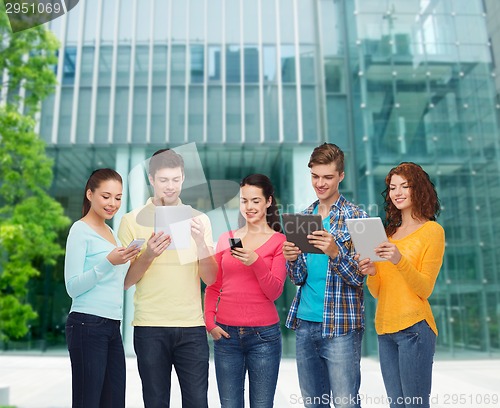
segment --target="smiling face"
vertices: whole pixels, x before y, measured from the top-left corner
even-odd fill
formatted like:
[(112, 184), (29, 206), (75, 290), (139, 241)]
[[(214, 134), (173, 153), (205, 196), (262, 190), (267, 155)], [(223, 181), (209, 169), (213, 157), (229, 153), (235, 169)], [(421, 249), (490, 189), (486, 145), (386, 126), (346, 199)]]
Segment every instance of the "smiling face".
[(245, 185), (240, 188), (240, 211), (247, 223), (252, 224), (266, 223), (267, 209), (271, 206), (272, 198), (266, 199), (261, 188), (256, 186), (249, 185)]
[(400, 176), (401, 175), (394, 174), (391, 178), (389, 186), (389, 196), (392, 202), (397, 209), (403, 212), (404, 211), (411, 210), (412, 206), (411, 191), (411, 187), (406, 179)]
[(94, 191), (88, 189), (86, 193), (87, 198), (90, 202), (90, 211), (97, 215), (99, 217), (105, 220), (111, 219), (119, 209), (121, 205), (122, 193), (122, 185), (118, 180), (104, 180)]
[(177, 205), (180, 193), (181, 193), (184, 176), (182, 169), (180, 167), (170, 168), (168, 167), (157, 170), (154, 176), (149, 175), (149, 180), (154, 190), (154, 203), (157, 205)]
[(328, 164), (313, 164), (310, 169), (312, 185), (321, 204), (332, 206), (339, 197), (339, 184), (344, 178), (344, 173), (339, 173), (336, 168), (336, 164), (332, 162)]

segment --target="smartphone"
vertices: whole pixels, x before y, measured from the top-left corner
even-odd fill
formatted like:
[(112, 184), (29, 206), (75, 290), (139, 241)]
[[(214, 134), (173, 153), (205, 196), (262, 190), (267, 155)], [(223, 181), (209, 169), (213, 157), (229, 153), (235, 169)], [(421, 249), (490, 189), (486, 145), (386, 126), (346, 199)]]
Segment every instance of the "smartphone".
[(140, 249), (145, 242), (145, 239), (143, 238), (136, 238), (129, 244), (127, 248), (134, 247), (136, 247)]
[(237, 247), (239, 248), (243, 248), (243, 246), (242, 242), (240, 238), (229, 238), (229, 243), (231, 250)]

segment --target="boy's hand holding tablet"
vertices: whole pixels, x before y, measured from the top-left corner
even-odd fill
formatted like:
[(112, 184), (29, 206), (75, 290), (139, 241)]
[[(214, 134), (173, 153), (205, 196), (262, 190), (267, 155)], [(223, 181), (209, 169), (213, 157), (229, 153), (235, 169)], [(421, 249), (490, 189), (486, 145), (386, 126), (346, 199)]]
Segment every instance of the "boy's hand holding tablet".
[(327, 255), (332, 258), (334, 258), (338, 255), (339, 249), (332, 234), (327, 231), (323, 229), (323, 230), (314, 231), (306, 237), (313, 246), (319, 249), (323, 253)]
[(321, 216), (317, 214), (283, 214), (282, 218), (283, 220), (282, 227), (287, 239), (283, 246), (283, 254), (288, 261), (295, 261), (300, 253), (306, 253), (327, 254), (334, 257), (338, 253), (338, 249), (332, 236), (328, 231), (324, 230), (322, 222)]

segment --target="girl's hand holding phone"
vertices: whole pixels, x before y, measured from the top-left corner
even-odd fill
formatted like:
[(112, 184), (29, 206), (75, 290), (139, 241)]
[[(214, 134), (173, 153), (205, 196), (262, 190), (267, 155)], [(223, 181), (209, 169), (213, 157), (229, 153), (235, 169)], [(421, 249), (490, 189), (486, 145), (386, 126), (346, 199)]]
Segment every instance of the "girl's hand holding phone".
[(107, 259), (114, 265), (118, 265), (123, 264), (135, 258), (140, 252), (140, 247), (132, 246), (127, 248), (123, 247), (117, 247), (107, 255)]
[(231, 250), (231, 255), (247, 266), (249, 266), (255, 262), (258, 258), (258, 255), (253, 251), (243, 248), (237, 247), (233, 247)]

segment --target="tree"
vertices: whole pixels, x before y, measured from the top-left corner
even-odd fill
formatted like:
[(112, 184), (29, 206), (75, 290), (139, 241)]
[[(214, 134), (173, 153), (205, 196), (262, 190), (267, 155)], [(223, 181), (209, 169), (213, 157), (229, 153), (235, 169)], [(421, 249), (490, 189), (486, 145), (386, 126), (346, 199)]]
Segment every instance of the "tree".
[(3, 6), (0, 1), (0, 79), (2, 83), (0, 90), (0, 340), (19, 338), (27, 334), (29, 322), (38, 316), (28, 301), (28, 281), (40, 275), (39, 268), (44, 265), (53, 265), (64, 250), (57, 242), (58, 233), (70, 223), (64, 213), (62, 206), (47, 194), (52, 182), (52, 161), (46, 156), (44, 143), (35, 132), (36, 116), (40, 109), (41, 101), (53, 91), (56, 81), (53, 67), (57, 62), (58, 42), (51, 32), (40, 26), (18, 33), (12, 34)]

